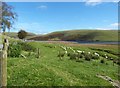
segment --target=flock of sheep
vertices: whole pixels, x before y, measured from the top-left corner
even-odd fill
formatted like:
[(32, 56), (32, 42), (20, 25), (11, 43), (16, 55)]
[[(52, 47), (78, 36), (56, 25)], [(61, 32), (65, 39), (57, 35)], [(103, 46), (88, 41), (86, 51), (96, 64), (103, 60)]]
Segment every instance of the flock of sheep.
[[(98, 58), (99, 58), (99, 54), (96, 52), (92, 54), (90, 53), (92, 52), (88, 52), (86, 53), (85, 51), (75, 50), (71, 47), (60, 46), (61, 49), (63, 49), (58, 52), (58, 57), (61, 59), (66, 55), (70, 57), (70, 59), (77, 59), (82, 58), (88, 55), (89, 56), (93, 55), (97, 57)], [(86, 57), (86, 59), (87, 59), (87, 58)]]
[(79, 50), (76, 50), (71, 47), (59, 46), (61, 49), (60, 51), (59, 49), (58, 56), (60, 59), (63, 59), (64, 56), (68, 56), (70, 59), (79, 60), (83, 58), (88, 61), (90, 61), (92, 59), (100, 59), (98, 58), (103, 57), (103, 59), (101, 59), (101, 63), (104, 63), (105, 61), (105, 59), (110, 60), (114, 61), (113, 62), (113, 66), (114, 64), (115, 63), (120, 65), (120, 61), (118, 59), (114, 59), (106, 54), (102, 55), (102, 56), (97, 52), (87, 52)]
[[(75, 60), (79, 62), (80, 61), (83, 59), (87, 60), (88, 61), (92, 60), (92, 59), (96, 60), (100, 59), (101, 64), (102, 63), (105, 63), (106, 60), (111, 60), (113, 62), (113, 66), (115, 62), (116, 64), (120, 65), (120, 60), (118, 58), (114, 58), (114, 59), (110, 56), (106, 54), (102, 54), (97, 52), (90, 52), (78, 50), (71, 48), (73, 47), (68, 47), (59, 45), (58, 55), (57, 55), (61, 61), (65, 56), (66, 56), (70, 58), (71, 60)], [(44, 45), (46, 47), (52, 48), (56, 48), (58, 46), (54, 46)]]

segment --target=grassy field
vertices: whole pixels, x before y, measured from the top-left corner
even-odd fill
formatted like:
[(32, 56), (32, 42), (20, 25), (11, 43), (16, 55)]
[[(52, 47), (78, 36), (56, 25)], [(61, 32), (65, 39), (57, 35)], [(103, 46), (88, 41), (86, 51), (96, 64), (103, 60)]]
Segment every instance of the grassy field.
[(7, 67), (8, 72), (7, 79), (8, 77), (7, 83), (8, 81), (8, 86), (113, 86), (109, 82), (101, 78), (99, 78), (95, 75), (99, 74), (106, 75), (110, 77), (114, 80), (118, 80), (118, 66), (116, 63), (113, 67), (113, 64), (111, 60), (105, 60), (105, 63), (100, 63), (100, 60), (104, 58), (102, 57), (101, 56), (99, 60), (95, 60), (87, 61), (83, 59), (81, 59), (78, 63), (77, 60), (70, 60), (68, 56), (66, 55), (61, 61), (58, 56), (57, 58), (58, 52), (58, 51), (62, 49), (58, 46), (64, 46), (68, 47), (69, 46), (73, 48), (74, 49), (83, 50), (86, 52), (90, 51), (91, 52), (97, 52), (109, 55), (115, 58), (118, 56), (111, 53), (108, 53), (104, 51), (100, 51), (91, 49), (91, 48), (98, 49), (106, 49), (114, 52), (118, 51), (117, 45), (83, 45), (65, 42), (30, 42), (28, 43), (37, 48), (40, 48), (40, 58), (35, 58), (33, 55), (29, 56), (28, 56), (28, 52), (24, 51), (23, 52), (24, 55), (28, 57), (26, 59), (25, 59), (21, 57), (17, 58), (8, 58), (8, 69)]
[(54, 32), (44, 35), (31, 38), (29, 39), (36, 40), (69, 40), (76, 41), (74, 40), (83, 41), (118, 41), (118, 35), (120, 32), (117, 30), (86, 30), (88, 29), (84, 30), (80, 29), (82, 30), (74, 30), (62, 31)]

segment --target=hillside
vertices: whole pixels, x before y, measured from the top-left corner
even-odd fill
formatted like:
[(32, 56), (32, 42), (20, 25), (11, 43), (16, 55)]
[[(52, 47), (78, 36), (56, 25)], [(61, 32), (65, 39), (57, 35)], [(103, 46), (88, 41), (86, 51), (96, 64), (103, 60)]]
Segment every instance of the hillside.
[[(13, 38), (18, 38), (18, 34), (15, 32), (6, 32), (6, 35)], [(29, 31), (26, 37), (27, 39), (30, 38), (35, 37), (37, 35), (33, 33), (29, 33)]]
[(70, 41), (118, 41), (118, 30), (71, 30), (67, 31), (63, 31), (53, 32), (48, 34), (35, 37), (28, 39), (31, 40), (38, 40), (42, 41), (47, 40), (55, 40)]

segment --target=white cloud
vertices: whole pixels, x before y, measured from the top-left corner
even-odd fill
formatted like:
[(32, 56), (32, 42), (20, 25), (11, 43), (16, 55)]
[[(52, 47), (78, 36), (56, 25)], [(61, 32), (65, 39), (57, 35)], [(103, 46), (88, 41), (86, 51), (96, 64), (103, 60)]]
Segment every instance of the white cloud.
[(44, 9), (49, 8), (45, 5), (42, 5), (37, 7), (40, 9)]
[(99, 27), (95, 29), (100, 30), (107, 30), (118, 29), (118, 26), (120, 26), (120, 23), (115, 22), (117, 23), (114, 23), (110, 24), (105, 26), (107, 27), (101, 27), (99, 29)]
[(99, 4), (103, 1), (101, 0), (86, 0), (86, 5), (89, 5), (94, 6)]
[(115, 27), (116, 27), (120, 26), (120, 23), (112, 23), (114, 24), (110, 24), (110, 26)]
[(111, 30), (111, 28), (95, 28), (98, 30)]
[(95, 6), (102, 3), (103, 2), (111, 2), (118, 3), (120, 1), (118, 0), (85, 0), (86, 5)]

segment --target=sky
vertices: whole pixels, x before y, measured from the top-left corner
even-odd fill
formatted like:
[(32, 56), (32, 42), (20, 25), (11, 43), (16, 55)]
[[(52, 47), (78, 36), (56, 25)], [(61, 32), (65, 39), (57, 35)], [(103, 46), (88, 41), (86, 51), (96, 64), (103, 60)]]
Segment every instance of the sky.
[(22, 29), (28, 32), (32, 32), (38, 34), (44, 34), (56, 31), (71, 30), (82, 29), (87, 30), (85, 29), (93, 30), (91, 29), (101, 30), (118, 29), (118, 25), (120, 25), (118, 22), (118, 3), (116, 2), (89, 2), (91, 0), (88, 0), (88, 2), (8, 2), (7, 4), (13, 6), (14, 8), (14, 12), (16, 12), (18, 16), (18, 17), (14, 25), (14, 29), (11, 29), (12, 32), (17, 32), (21, 29)]

